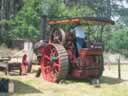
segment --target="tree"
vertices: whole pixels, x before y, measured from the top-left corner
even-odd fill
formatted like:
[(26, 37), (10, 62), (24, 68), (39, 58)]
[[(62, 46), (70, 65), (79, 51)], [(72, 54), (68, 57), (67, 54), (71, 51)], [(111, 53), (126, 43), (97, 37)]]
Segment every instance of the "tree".
[(8, 43), (8, 40), (9, 42), (11, 38), (10, 35), (11, 33), (10, 32), (11, 28), (10, 30), (11, 26), (11, 21), (10, 20), (14, 17), (17, 10), (16, 11), (16, 7), (18, 7), (22, 4), (20, 2), (20, 4), (15, 1), (19, 1), (22, 2), (22, 0), (0, 0), (0, 43)]
[(21, 38), (25, 38), (33, 40), (35, 39), (38, 40), (40, 36), (38, 35), (40, 35), (40, 31), (41, 17), (42, 15), (46, 15), (51, 19), (55, 18), (57, 19), (61, 17), (62, 18), (68, 17), (83, 16), (87, 15), (90, 16), (88, 15), (93, 14), (95, 13), (88, 8), (89, 7), (84, 7), (78, 8), (78, 6), (70, 7), (70, 8), (65, 5), (63, 1), (57, 0), (46, 0), (48, 1), (44, 0), (37, 0), (39, 1), (33, 0), (34, 1), (29, 0), (25, 0), (24, 3), (24, 5), (21, 11), (20, 10), (15, 18), (14, 25), (14, 29), (13, 31), (17, 37)]

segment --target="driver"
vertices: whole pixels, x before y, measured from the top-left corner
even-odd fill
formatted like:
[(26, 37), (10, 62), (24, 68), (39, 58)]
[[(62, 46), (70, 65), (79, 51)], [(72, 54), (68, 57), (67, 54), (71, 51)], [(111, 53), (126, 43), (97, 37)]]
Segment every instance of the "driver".
[(82, 27), (82, 26), (79, 25), (77, 26), (72, 30), (75, 34), (76, 38), (76, 45), (79, 53), (80, 53), (80, 49), (83, 48), (87, 47), (86, 46), (85, 37), (86, 39), (86, 33)]

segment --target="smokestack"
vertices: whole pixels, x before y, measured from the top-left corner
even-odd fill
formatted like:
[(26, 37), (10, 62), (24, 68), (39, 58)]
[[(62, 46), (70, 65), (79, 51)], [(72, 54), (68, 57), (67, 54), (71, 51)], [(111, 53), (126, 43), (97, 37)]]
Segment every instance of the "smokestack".
[(41, 40), (46, 40), (46, 35), (47, 23), (47, 16), (45, 15), (42, 16), (41, 29)]

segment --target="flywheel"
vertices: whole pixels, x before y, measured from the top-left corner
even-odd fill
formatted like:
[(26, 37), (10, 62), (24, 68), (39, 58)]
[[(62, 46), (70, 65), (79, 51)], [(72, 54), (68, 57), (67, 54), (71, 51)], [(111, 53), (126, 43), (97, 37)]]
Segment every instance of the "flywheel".
[(64, 44), (65, 40), (65, 33), (63, 29), (61, 28), (55, 28), (51, 30), (50, 35), (49, 41), (52, 43), (60, 44)]

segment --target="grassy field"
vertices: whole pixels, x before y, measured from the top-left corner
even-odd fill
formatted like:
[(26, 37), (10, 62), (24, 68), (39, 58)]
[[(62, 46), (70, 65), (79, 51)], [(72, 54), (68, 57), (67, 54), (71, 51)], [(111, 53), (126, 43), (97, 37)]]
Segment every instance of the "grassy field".
[[(92, 85), (89, 84), (89, 82), (82, 80), (81, 81), (77, 80), (65, 80), (64, 83), (59, 84), (55, 84), (47, 82), (42, 80), (42, 77), (36, 78), (35, 76), (36, 68), (38, 67), (34, 66), (32, 67), (35, 67), (33, 71), (29, 74), (26, 76), (19, 76), (16, 74), (13, 76), (7, 75), (9, 76), (5, 76), (4, 73), (0, 73), (1, 78), (3, 77), (12, 79), (14, 81), (15, 85), (15, 93), (11, 94), (4, 93), (0, 93), (0, 96), (128, 96), (128, 81), (126, 80), (118, 80), (115, 76), (114, 78), (113, 75), (108, 76), (113, 69), (114, 70), (118, 69), (117, 68), (116, 66), (111, 66), (111, 69), (110, 71), (108, 71), (108, 66), (104, 67), (106, 68), (106, 72), (105, 70), (104, 75), (101, 79), (101, 86), (100, 88), (96, 88)], [(116, 74), (114, 72), (114, 76), (118, 74)], [(108, 75), (107, 72), (109, 72), (109, 73)], [(125, 66), (124, 68), (126, 68)], [(128, 68), (128, 65), (127, 66)], [(127, 75), (128, 77), (128, 74)]]

